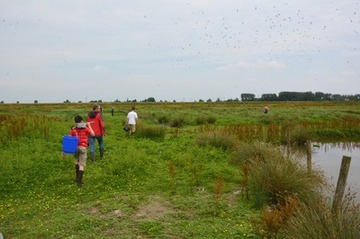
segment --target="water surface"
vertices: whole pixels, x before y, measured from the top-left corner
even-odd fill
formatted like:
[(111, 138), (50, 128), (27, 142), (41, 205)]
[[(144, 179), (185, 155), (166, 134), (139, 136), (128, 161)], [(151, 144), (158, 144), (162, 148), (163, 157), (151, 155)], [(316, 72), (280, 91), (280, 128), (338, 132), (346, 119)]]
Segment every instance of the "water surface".
[(333, 185), (335, 190), (339, 174), (340, 168), (343, 156), (347, 156), (351, 157), (351, 161), (348, 178), (347, 179), (347, 188), (350, 188), (350, 191), (356, 193), (356, 201), (360, 201), (360, 143), (328, 143), (326, 144), (314, 144), (319, 147), (312, 147), (312, 158), (313, 166), (322, 170), (329, 181)]

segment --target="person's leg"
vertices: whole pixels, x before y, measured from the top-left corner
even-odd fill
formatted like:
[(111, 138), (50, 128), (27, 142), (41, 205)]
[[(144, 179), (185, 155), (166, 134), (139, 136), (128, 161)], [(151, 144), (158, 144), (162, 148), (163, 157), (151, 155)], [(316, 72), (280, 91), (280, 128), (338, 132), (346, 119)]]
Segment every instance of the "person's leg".
[(130, 124), (129, 136), (130, 135), (131, 135), (135, 133), (136, 129), (136, 125), (134, 124)]
[(76, 162), (75, 167), (76, 174), (75, 181), (76, 181), (78, 177), (79, 173), (79, 166)]
[(104, 155), (104, 145), (103, 136), (98, 136), (96, 137), (99, 145), (100, 157), (102, 159)]
[(87, 155), (87, 151), (86, 147), (82, 147), (78, 149), (80, 150), (78, 165), (79, 165), (79, 171), (77, 179), (77, 185), (80, 187), (82, 187), (83, 183), (83, 175), (86, 164)]
[(89, 143), (90, 154), (90, 158), (94, 163), (95, 159), (95, 137), (91, 136), (88, 137)]
[(76, 173), (75, 182), (77, 182), (77, 180), (79, 173), (79, 164), (78, 164), (80, 152), (79, 149), (77, 149), (74, 155), (75, 163), (75, 171)]

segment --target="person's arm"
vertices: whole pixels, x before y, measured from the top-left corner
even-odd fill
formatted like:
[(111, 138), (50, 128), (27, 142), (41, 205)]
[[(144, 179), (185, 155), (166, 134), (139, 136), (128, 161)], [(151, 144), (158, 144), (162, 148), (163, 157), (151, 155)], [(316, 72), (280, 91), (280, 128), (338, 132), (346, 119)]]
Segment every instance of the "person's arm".
[(105, 135), (106, 134), (105, 125), (105, 124), (102, 117), (99, 117), (99, 123), (102, 134)]
[(88, 122), (86, 123), (88, 128), (90, 132), (91, 137), (92, 136), (95, 136), (95, 134), (91, 126), (91, 123)]
[(76, 129), (75, 131), (75, 126), (72, 126), (69, 133), (70, 136), (77, 136)]

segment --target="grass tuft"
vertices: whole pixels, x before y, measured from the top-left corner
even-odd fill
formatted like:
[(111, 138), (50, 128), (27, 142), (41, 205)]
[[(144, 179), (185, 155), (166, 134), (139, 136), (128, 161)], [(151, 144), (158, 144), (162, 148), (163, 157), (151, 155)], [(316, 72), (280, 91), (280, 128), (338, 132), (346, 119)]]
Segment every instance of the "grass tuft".
[(301, 203), (300, 207), (298, 207), (295, 213), (295, 216), (290, 219), (287, 225), (280, 233), (283, 237), (293, 239), (322, 238), (335, 238), (339, 239), (360, 238), (360, 204), (353, 203), (352, 197), (344, 197), (343, 204), (339, 207), (342, 208), (336, 213), (332, 211), (332, 208), (329, 202), (323, 199), (315, 203)]
[(224, 133), (220, 132), (206, 132), (197, 136), (196, 140), (196, 144), (203, 147), (206, 146), (211, 146), (225, 150), (233, 149), (235, 147), (236, 143), (237, 142), (235, 138)]

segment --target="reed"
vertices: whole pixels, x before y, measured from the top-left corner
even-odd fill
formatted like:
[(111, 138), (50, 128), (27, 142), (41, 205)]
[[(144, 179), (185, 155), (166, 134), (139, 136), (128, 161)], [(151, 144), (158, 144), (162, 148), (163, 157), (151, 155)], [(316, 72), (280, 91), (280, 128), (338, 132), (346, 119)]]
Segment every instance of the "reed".
[(335, 238), (339, 239), (360, 238), (360, 205), (353, 202), (351, 195), (347, 195), (344, 199), (340, 207), (340, 209), (336, 214), (332, 210), (331, 202), (325, 198), (319, 199), (317, 203), (300, 203), (299, 207), (296, 210), (294, 216), (288, 221), (287, 226), (280, 231), (280, 236), (285, 238), (296, 239), (319, 238)]

